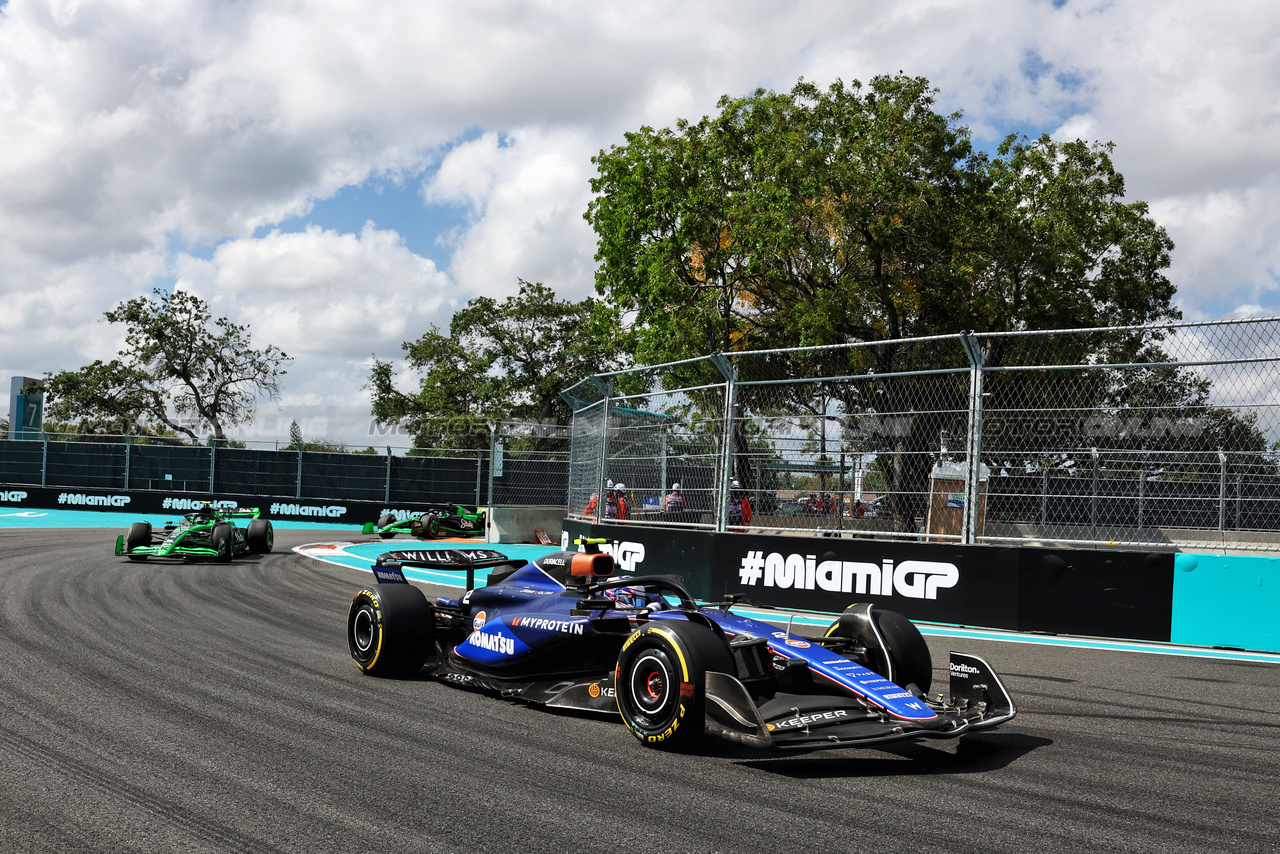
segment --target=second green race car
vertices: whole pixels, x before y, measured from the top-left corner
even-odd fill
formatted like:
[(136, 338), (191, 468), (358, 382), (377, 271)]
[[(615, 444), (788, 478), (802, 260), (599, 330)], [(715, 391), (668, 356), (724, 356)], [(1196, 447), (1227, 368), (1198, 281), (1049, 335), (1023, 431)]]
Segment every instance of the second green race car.
[[(168, 522), (161, 531), (153, 531), (150, 522), (137, 522), (132, 524), (127, 534), (116, 537), (115, 555), (126, 555), (132, 560), (144, 560), (150, 557), (185, 558), (209, 558), (220, 561), (229, 561), (236, 556), (251, 553), (260, 554), (269, 553), (273, 546), (273, 527), (269, 520), (259, 518), (259, 508), (220, 509), (209, 504), (186, 515), (178, 523)], [(237, 520), (249, 520), (246, 527), (237, 526)]]
[(447, 508), (430, 509), (420, 515), (413, 515), (399, 521), (393, 514), (383, 514), (376, 523), (365, 523), (361, 529), (364, 534), (375, 534), (382, 538), (387, 539), (401, 533), (423, 539), (435, 539), (443, 537), (480, 537), (484, 535), (487, 514), (480, 508), (471, 508), (461, 505), (451, 505)]

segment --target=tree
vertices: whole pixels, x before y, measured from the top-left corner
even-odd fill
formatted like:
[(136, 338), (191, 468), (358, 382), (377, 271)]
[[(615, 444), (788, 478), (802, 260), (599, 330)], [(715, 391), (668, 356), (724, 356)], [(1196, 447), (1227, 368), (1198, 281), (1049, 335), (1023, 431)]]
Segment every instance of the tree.
[[(890, 474), (895, 518), (904, 523), (912, 514), (901, 496), (920, 495), (944, 422), (935, 412), (965, 410), (966, 384), (885, 375), (940, 367), (939, 348), (900, 340), (970, 330), (983, 332), (1137, 324), (1179, 317), (1165, 272), (1173, 244), (1140, 202), (1125, 202), (1123, 178), (1113, 169), (1109, 145), (1010, 138), (991, 157), (974, 150), (959, 114), (943, 115), (934, 110), (935, 92), (923, 78), (896, 75), (820, 89), (802, 80), (786, 95), (760, 90), (747, 98), (721, 98), (718, 115), (660, 130), (644, 127), (596, 158), (595, 196), (585, 216), (598, 235), (596, 289), (621, 311), (633, 312), (643, 359), (664, 362), (717, 351), (863, 342), (877, 346), (836, 352), (802, 366), (783, 358), (755, 360), (753, 380), (876, 373), (882, 380), (841, 386), (845, 412), (914, 413), (910, 431), (883, 448), (882, 470)], [(809, 395), (812, 390), (799, 386), (787, 393), (769, 386), (767, 399), (746, 390), (737, 401), (746, 417), (778, 407), (778, 394)], [(985, 356), (992, 367), (1008, 356), (997, 341)], [(737, 454), (745, 449), (744, 435), (733, 436)]]
[(289, 432), (291, 444), (292, 447), (299, 450), (303, 448), (303, 438), (300, 427), (295, 420), (292, 420), (290, 425)]
[[(108, 322), (126, 324), (126, 347), (110, 362), (97, 361), (79, 370), (50, 374), (44, 383), (54, 417), (109, 426), (129, 432), (158, 424), (194, 439), (202, 421), (210, 427), (216, 440), (225, 440), (225, 427), (250, 421), (257, 396), (275, 398), (288, 356), (274, 346), (253, 350), (248, 326), (236, 324), (224, 317), (213, 318), (206, 302), (185, 291), (166, 293), (157, 289), (152, 297), (140, 297), (124, 302), (104, 314)], [(194, 415), (194, 423), (182, 417)]]
[(73, 423), (83, 430), (131, 435), (145, 431), (149, 413), (156, 404), (156, 393), (149, 383), (150, 378), (145, 372), (114, 359), (108, 362), (97, 360), (77, 371), (65, 371), (48, 375), (43, 383), (49, 402), (48, 415), (51, 420)]
[(475, 298), (453, 316), (447, 336), (434, 327), (415, 341), (402, 344), (410, 367), (420, 374), (417, 391), (410, 394), (398, 390), (392, 364), (376, 358), (366, 387), (373, 393), (372, 413), (381, 424), (406, 420), (417, 444), (423, 447), (475, 447), (488, 442), (487, 419), (519, 420), (561, 425), (569, 423), (570, 411), (558, 393), (587, 375), (621, 366), (624, 350), (618, 329), (618, 313), (592, 297), (577, 303), (559, 300), (545, 284), (521, 281), (519, 293), (500, 302), (488, 297)]

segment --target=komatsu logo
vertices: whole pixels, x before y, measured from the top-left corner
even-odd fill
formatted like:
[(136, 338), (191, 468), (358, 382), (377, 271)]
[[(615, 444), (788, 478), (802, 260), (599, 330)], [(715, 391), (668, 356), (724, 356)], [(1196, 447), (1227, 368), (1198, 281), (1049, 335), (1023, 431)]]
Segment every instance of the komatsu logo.
[(468, 642), (477, 647), (503, 655), (515, 655), (515, 643), (514, 639), (482, 632), (478, 632), (471, 635)]
[(19, 503), (26, 499), (28, 493), (24, 491), (0, 491), (0, 501), (6, 502)]
[(895, 565), (892, 559), (886, 558), (879, 565), (868, 562), (830, 560), (818, 562), (815, 555), (768, 553), (750, 550), (740, 561), (740, 580), (743, 585), (798, 589), (887, 596), (897, 595), (918, 599), (936, 599), (939, 590), (954, 587), (959, 581), (959, 570), (953, 563), (912, 560), (903, 561)]

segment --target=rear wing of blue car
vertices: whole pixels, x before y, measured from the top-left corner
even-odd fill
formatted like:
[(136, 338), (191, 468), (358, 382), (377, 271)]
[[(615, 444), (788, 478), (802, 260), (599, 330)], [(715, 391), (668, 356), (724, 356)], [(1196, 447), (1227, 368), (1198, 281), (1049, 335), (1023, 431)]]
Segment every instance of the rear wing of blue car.
[(500, 552), (486, 549), (456, 549), (451, 550), (412, 550), (387, 552), (377, 558), (372, 569), (379, 583), (408, 583), (401, 570), (406, 566), (437, 570), (466, 572), (466, 586), (469, 591), (475, 587), (475, 570), (480, 569), (508, 566), (519, 568), (529, 562), (523, 559), (513, 559)]

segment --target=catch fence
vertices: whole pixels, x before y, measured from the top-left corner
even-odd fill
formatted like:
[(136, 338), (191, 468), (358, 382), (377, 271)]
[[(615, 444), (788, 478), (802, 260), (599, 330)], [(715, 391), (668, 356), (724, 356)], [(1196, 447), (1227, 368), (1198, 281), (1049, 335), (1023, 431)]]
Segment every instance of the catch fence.
[(187, 495), (241, 494), (315, 499), (383, 502), (396, 508), (428, 503), (498, 506), (525, 505), (564, 506), (570, 457), (567, 426), (494, 421), (488, 448), (427, 448), (387, 446), (356, 452), (330, 446), (283, 445), (277, 442), (211, 441), (200, 446), (152, 437), (42, 434), (35, 440), (0, 440), (0, 484), (148, 492), (161, 491)]
[[(1092, 544), (1272, 551), (1280, 546), (1280, 318), (1117, 328), (940, 336), (839, 346), (725, 354), (598, 375), (564, 393), (575, 411), (568, 490), (570, 515), (585, 519), (609, 518), (608, 481), (624, 482), (630, 523), (987, 543)], [(679, 481), (684, 509), (673, 513), (664, 502)], [(749, 524), (735, 514), (743, 496), (751, 503)]]

